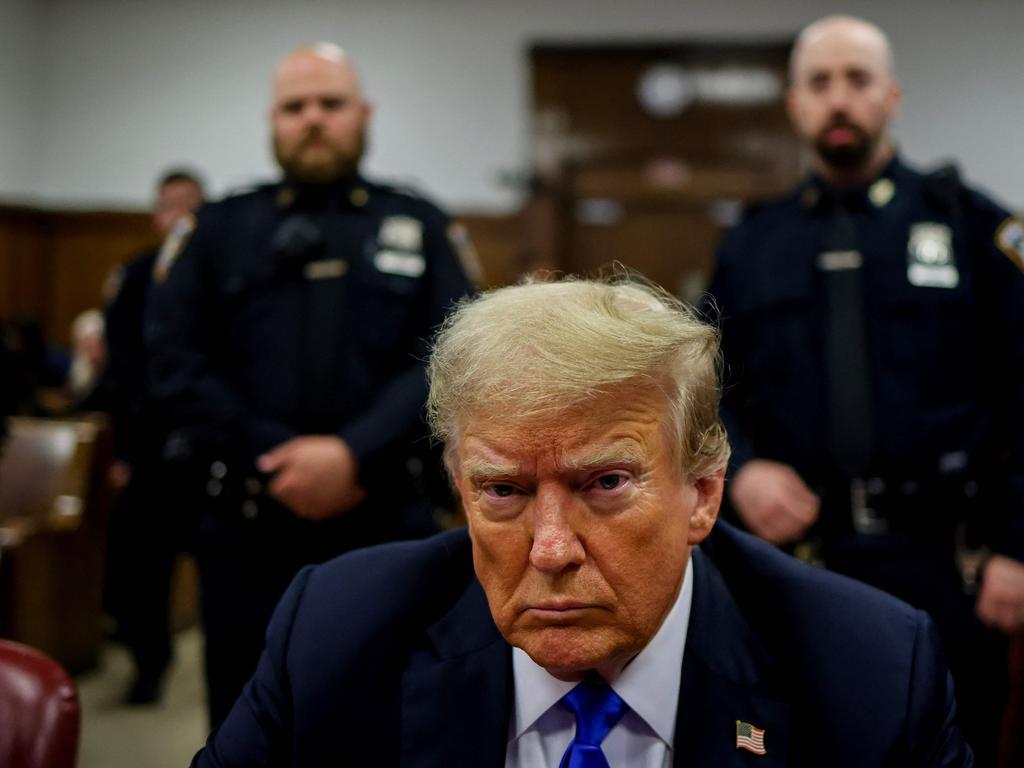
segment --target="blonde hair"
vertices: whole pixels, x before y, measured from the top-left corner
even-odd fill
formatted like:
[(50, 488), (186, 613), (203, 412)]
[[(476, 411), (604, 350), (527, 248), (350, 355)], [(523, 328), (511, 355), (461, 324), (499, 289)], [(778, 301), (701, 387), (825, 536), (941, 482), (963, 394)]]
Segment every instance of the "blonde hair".
[(463, 300), (441, 328), (429, 362), (428, 416), (433, 435), (445, 444), (449, 467), (457, 446), (460, 426), (466, 419), (511, 414), (517, 419), (553, 416), (626, 385), (659, 385), (668, 400), (670, 416), (665, 428), (685, 475), (701, 479), (725, 468), (731, 450), (718, 415), (720, 392), (718, 372), (719, 334), (715, 328), (699, 320), (693, 310), (659, 288), (631, 276), (618, 276), (599, 280), (568, 278), (555, 282), (530, 281)]

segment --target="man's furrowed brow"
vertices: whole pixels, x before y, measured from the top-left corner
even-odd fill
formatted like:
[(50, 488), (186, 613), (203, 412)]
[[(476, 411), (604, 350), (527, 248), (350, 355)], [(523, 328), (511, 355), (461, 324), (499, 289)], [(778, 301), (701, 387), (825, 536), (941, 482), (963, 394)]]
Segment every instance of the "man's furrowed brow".
[(462, 460), (462, 470), (465, 476), (471, 483), (494, 478), (511, 477), (519, 471), (519, 466), (513, 462), (504, 462), (482, 457), (471, 457)]
[(631, 440), (622, 440), (600, 448), (573, 456), (565, 456), (561, 462), (564, 469), (575, 472), (587, 472), (616, 466), (637, 467), (644, 465), (646, 457), (640, 446)]

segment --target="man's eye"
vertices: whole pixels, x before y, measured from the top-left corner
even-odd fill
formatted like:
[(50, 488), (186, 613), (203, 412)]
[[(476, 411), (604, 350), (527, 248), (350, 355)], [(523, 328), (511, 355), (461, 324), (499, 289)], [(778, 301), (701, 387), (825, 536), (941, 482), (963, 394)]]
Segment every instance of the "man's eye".
[(509, 484), (498, 483), (489, 485), (484, 488), (484, 491), (489, 494), (496, 497), (503, 498), (511, 497), (517, 493), (517, 488)]
[(609, 491), (614, 490), (622, 486), (626, 481), (626, 477), (618, 473), (611, 473), (602, 475), (595, 480), (594, 485), (597, 489)]
[(817, 93), (825, 92), (829, 85), (829, 77), (823, 74), (819, 74), (811, 77), (808, 82), (808, 86), (811, 91)]
[(851, 84), (856, 88), (861, 89), (865, 88), (871, 84), (871, 76), (865, 72), (855, 72), (850, 75), (849, 80)]
[(334, 111), (342, 109), (345, 105), (345, 100), (340, 98), (331, 97), (329, 98), (325, 98), (321, 100), (321, 108), (326, 111)]

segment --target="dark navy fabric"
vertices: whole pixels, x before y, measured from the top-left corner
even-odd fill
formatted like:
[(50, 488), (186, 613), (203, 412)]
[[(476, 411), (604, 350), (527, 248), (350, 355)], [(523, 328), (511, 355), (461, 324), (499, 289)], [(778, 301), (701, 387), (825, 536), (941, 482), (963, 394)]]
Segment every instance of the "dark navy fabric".
[[(198, 768), (245, 766), (503, 766), (513, 694), (511, 651), (492, 621), (483, 590), (473, 574), (471, 543), (461, 529), (420, 542), (391, 544), (358, 551), (300, 573), (277, 608), (258, 669), (228, 717), (193, 763)], [(957, 726), (952, 688), (934, 627), (923, 613), (862, 584), (801, 564), (723, 523), (694, 554), (694, 595), (683, 665), (673, 760), (674, 766), (830, 766), (841, 768), (974, 765)], [(735, 746), (737, 719), (765, 730), (766, 755), (755, 755)]]
[[(1014, 372), (1024, 370), (1024, 277), (1019, 266), (995, 246), (995, 231), (1010, 216), (1005, 209), (946, 175), (923, 175), (895, 160), (882, 176), (892, 184), (892, 197), (882, 206), (870, 201), (867, 187), (848, 192), (861, 255), (874, 451), (864, 476), (882, 478), (890, 495), (938, 499), (957, 507), (941, 523), (949, 531), (956, 519), (971, 522), (973, 539), (1024, 560), (1024, 378)], [(755, 457), (789, 463), (813, 489), (823, 494), (844, 483), (829, 450), (825, 344), (827, 309), (818, 255), (825, 251), (834, 213), (828, 204), (830, 190), (812, 178), (785, 198), (756, 208), (723, 240), (709, 291), (721, 323), (726, 371), (723, 407), (736, 467)], [(915, 225), (937, 224), (949, 228), (957, 283), (950, 287), (916, 286), (907, 278), (911, 263), (909, 243)]]

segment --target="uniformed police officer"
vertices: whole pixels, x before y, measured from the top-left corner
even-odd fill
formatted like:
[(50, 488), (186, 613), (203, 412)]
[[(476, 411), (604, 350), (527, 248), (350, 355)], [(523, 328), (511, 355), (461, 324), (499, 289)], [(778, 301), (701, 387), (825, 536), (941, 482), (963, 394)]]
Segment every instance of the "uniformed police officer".
[[(798, 38), (792, 54), (788, 108), (797, 132), (810, 151), (814, 173), (788, 197), (752, 210), (723, 242), (710, 289), (720, 315), (729, 381), (724, 409), (735, 459), (728, 496), (736, 516), (754, 533), (887, 590), (931, 612), (942, 628), (966, 731), (979, 753), (979, 765), (992, 764), (1007, 677), (1005, 634), (1024, 626), (1024, 413), (1024, 379), (1014, 372), (1024, 368), (1024, 225), (997, 204), (962, 185), (951, 169), (924, 176), (904, 165), (896, 155), (889, 125), (901, 101), (888, 42), (878, 27), (853, 17), (828, 17), (808, 26)], [(985, 545), (969, 568), (957, 569), (955, 555), (967, 545)], [(969, 581), (979, 580), (976, 602), (962, 581), (965, 571)]]
[(195, 219), (181, 220), (156, 264), (156, 287), (149, 326), (154, 382), (177, 426), (167, 452), (200, 469), (205, 499), (198, 540), (210, 713), (213, 724), (220, 722), (255, 668), (272, 608), (299, 567), (372, 542), (427, 534), (435, 529), (432, 508), (421, 488), (433, 465), (425, 461), (421, 413), (426, 391), (423, 364), (429, 338), (451, 304), (470, 289), (457, 252), (463, 239), (442, 212), (419, 197), (366, 180), (358, 174), (370, 112), (351, 61), (337, 46), (322, 44), (292, 52), (281, 61), (274, 76), (271, 118), (274, 154), (285, 175), (283, 181), (205, 207)]

